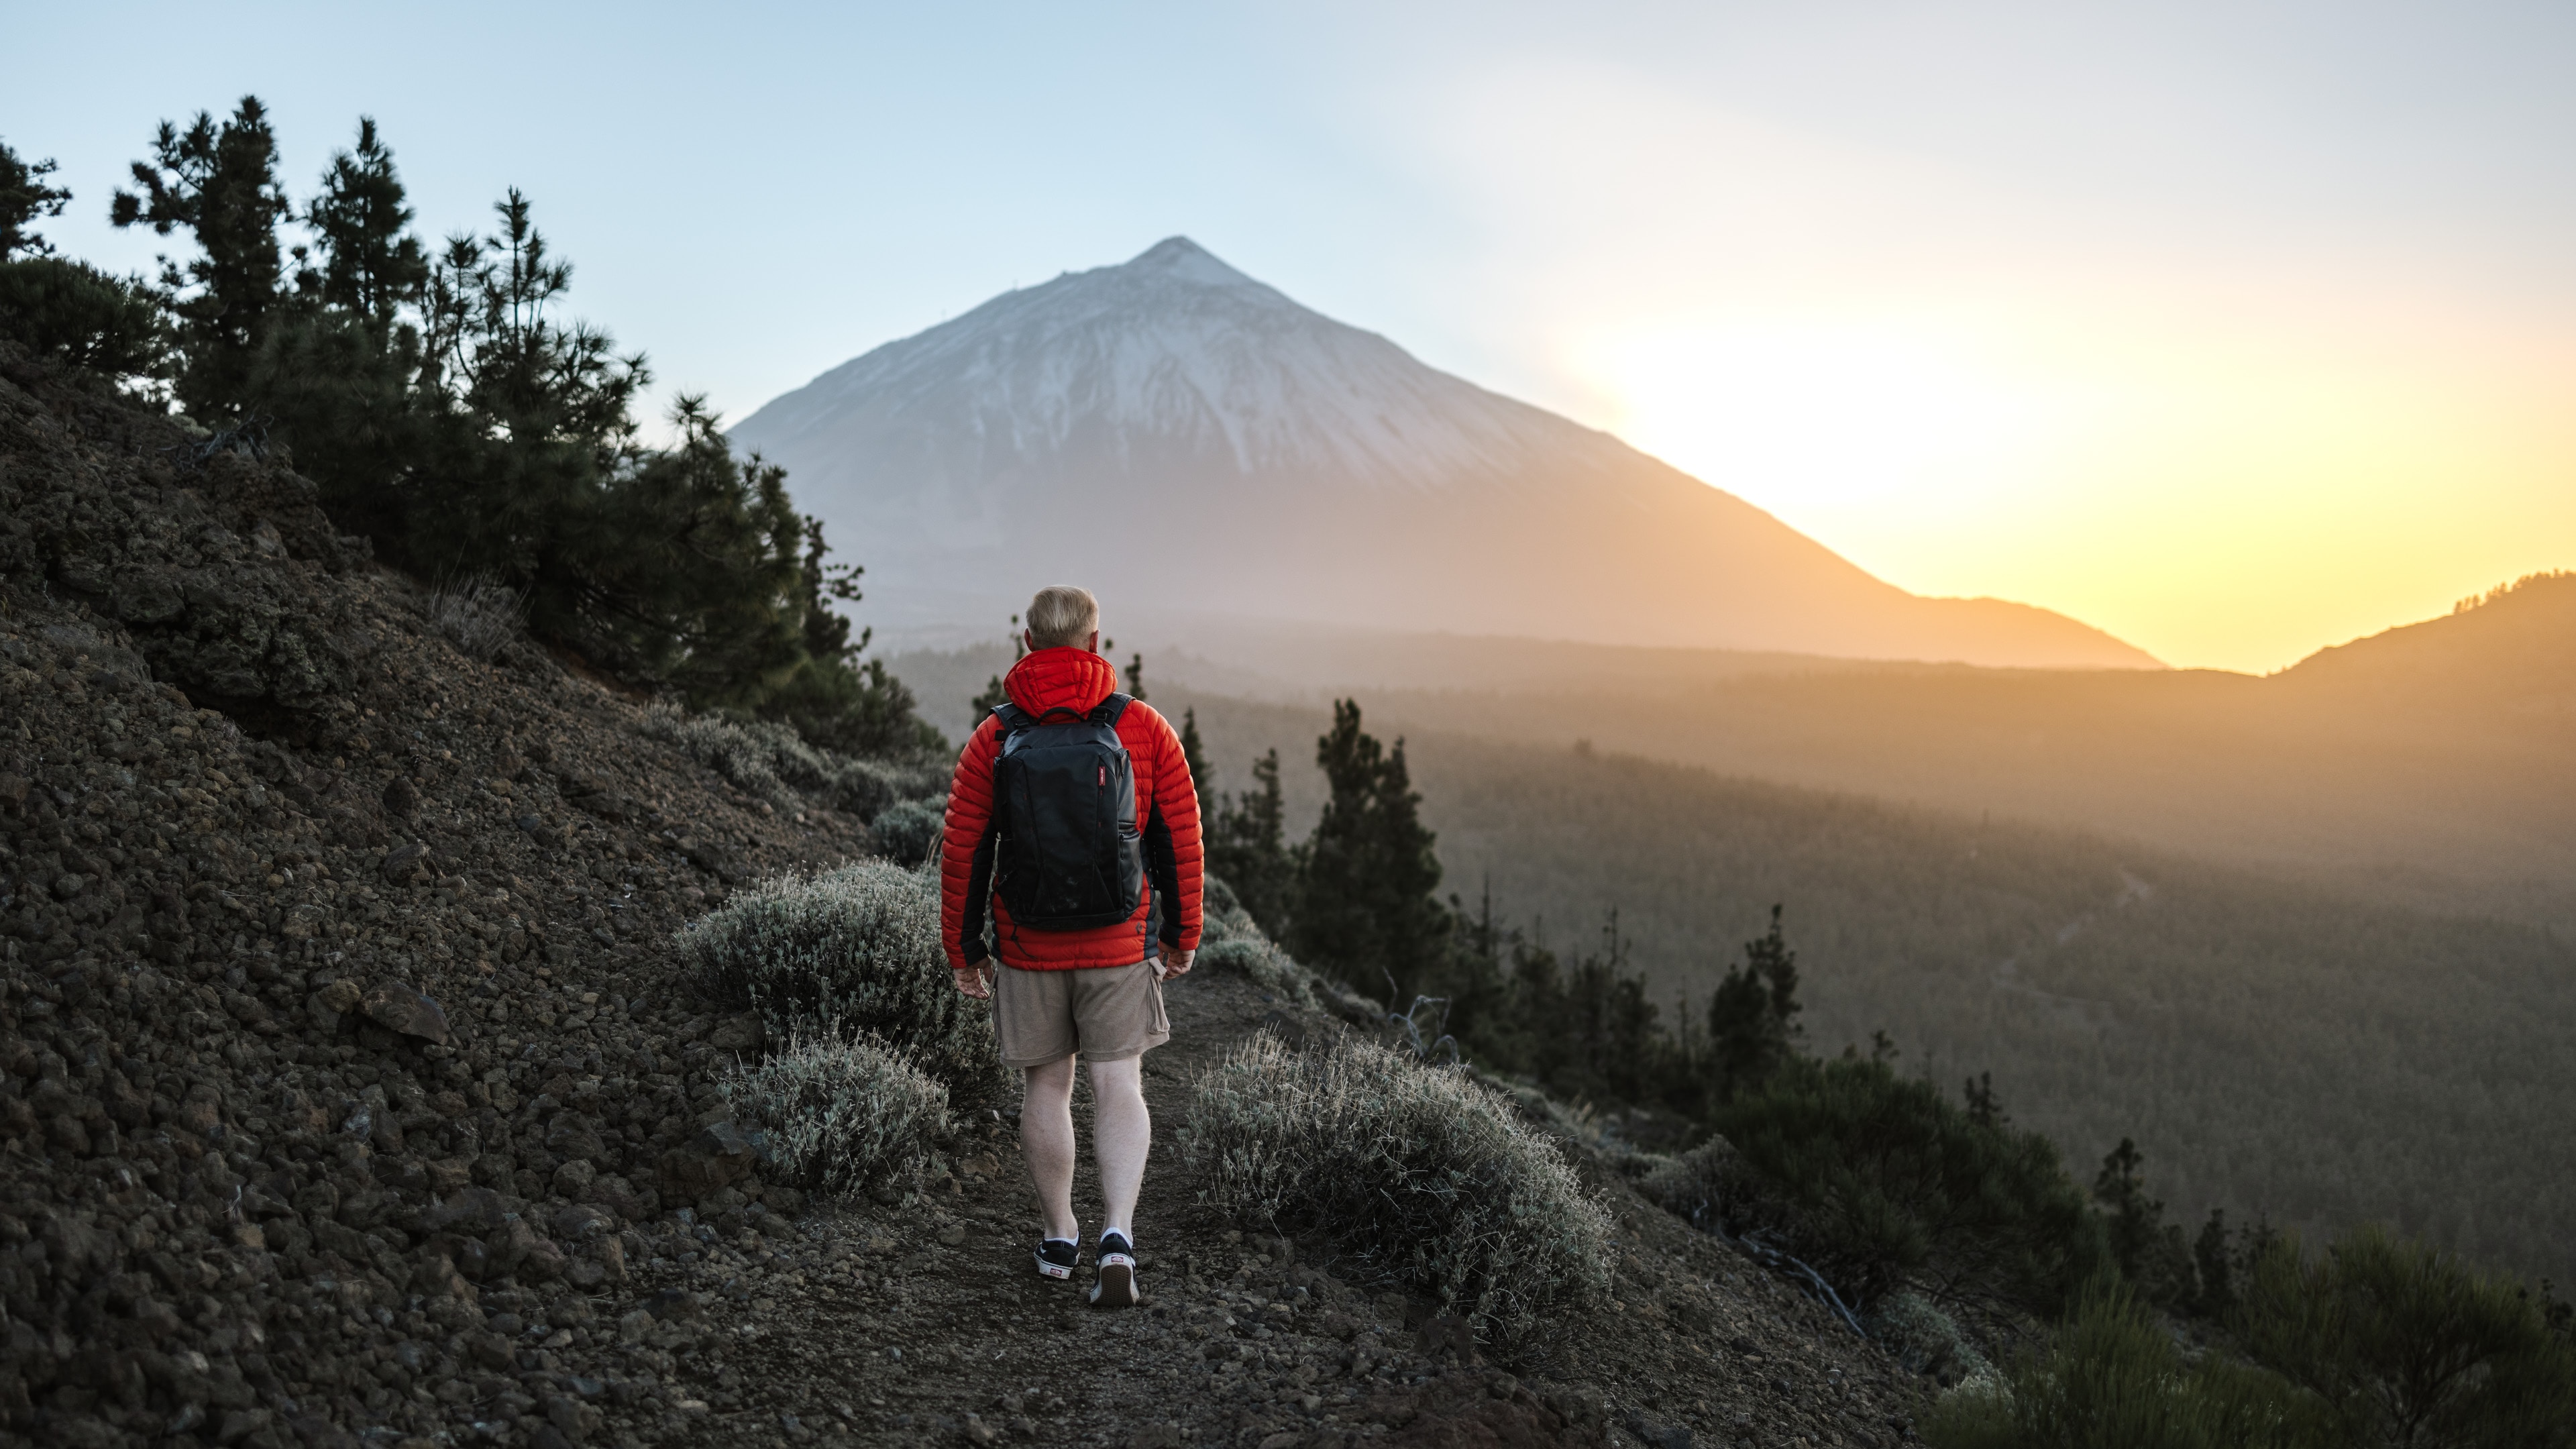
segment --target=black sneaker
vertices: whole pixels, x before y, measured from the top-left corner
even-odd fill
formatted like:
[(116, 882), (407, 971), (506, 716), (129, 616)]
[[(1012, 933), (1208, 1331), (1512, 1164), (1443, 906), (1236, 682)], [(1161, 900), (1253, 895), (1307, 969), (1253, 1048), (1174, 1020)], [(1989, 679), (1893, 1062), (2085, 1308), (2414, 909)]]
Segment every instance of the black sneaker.
[(1043, 1239), (1034, 1256), (1037, 1272), (1043, 1277), (1053, 1280), (1066, 1280), (1071, 1277), (1078, 1260), (1078, 1247), (1076, 1241), (1063, 1239)]
[(1089, 1302), (1095, 1307), (1112, 1308), (1135, 1306), (1141, 1301), (1132, 1246), (1124, 1235), (1106, 1232), (1099, 1241), (1096, 1258), (1096, 1278), (1089, 1291)]

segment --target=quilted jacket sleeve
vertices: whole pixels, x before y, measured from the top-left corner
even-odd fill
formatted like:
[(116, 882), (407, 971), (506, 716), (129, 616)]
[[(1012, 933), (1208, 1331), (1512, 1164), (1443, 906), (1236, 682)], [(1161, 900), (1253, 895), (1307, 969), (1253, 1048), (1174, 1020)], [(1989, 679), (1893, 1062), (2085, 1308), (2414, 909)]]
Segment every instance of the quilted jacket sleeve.
[(998, 725), (989, 715), (969, 738), (957, 765), (949, 794), (941, 845), (941, 927), (943, 948), (953, 970), (982, 962), (989, 953), (984, 927), (992, 876), (994, 845), (991, 828), (994, 814), (993, 764), (998, 752)]
[(1155, 890), (1178, 910), (1166, 907), (1159, 936), (1166, 948), (1195, 952), (1202, 935), (1203, 849), (1200, 808), (1185, 752), (1168, 721), (1157, 712), (1153, 715), (1155, 759), (1151, 773), (1154, 794), (1148, 836), (1148, 863)]

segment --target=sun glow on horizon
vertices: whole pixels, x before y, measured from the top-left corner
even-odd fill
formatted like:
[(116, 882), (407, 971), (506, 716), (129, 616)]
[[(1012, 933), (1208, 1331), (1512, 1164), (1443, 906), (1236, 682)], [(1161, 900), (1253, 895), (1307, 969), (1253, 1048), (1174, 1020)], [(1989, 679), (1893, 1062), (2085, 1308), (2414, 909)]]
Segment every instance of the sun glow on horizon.
[(2012, 376), (1960, 340), (1919, 329), (1815, 317), (1669, 319), (1603, 334), (1579, 348), (1572, 367), (1611, 407), (1608, 428), (1633, 445), (1813, 530), (1849, 512), (1867, 513), (1903, 499), (1942, 498), (1944, 507), (1973, 508), (2064, 438), (2084, 404), (2071, 391)]

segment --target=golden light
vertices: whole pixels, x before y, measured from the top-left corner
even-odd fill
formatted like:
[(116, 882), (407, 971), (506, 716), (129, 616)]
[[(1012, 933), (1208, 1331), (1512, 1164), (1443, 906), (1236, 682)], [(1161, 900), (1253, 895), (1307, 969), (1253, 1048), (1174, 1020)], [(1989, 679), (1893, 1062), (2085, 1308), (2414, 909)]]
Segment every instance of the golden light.
[(2082, 409), (2073, 393), (2009, 375), (1960, 339), (1858, 321), (1741, 318), (1667, 322), (1603, 336), (1583, 349), (1576, 368), (1615, 412), (1609, 429), (1643, 450), (1768, 509), (1806, 532), (1829, 538), (1850, 537), (1892, 506), (1911, 514), (1978, 510), (2015, 485), (2068, 430)]

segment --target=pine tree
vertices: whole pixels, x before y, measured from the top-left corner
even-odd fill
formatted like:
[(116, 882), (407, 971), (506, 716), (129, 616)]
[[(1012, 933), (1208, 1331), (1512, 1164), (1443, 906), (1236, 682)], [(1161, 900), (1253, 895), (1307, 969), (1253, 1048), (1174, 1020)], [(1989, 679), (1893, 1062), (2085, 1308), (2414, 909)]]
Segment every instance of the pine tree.
[(1207, 759), (1195, 721), (1194, 707), (1186, 709), (1179, 737), (1193, 785), (1203, 800), (1213, 800), (1213, 770)]
[(164, 258), (163, 285), (172, 293), (183, 365), (177, 394), (192, 410), (217, 415), (238, 413), (272, 312), (280, 302), (283, 265), (277, 227), (294, 213), (276, 178), (276, 143), (265, 109), (255, 96), (245, 96), (231, 118), (220, 123), (201, 111), (184, 133), (165, 120), (156, 135), (150, 160), (134, 162), (130, 170), (139, 190), (116, 192), (110, 214), (116, 226), (148, 225), (160, 236), (185, 227), (201, 251), (184, 269)]
[(81, 262), (55, 256), (52, 245), (32, 228), (35, 221), (60, 215), (72, 194), (46, 182), (56, 169), (54, 160), (26, 163), (15, 151), (0, 143), (0, 330), (37, 353), (69, 366), (119, 376), (158, 372), (165, 350), (158, 296), (143, 281), (117, 278)]
[(2147, 1251), (2161, 1220), (2163, 1204), (2147, 1195), (2142, 1176), (2143, 1156), (2132, 1139), (2125, 1136), (2105, 1158), (2093, 1188), (2093, 1199), (2107, 1211), (2110, 1248), (2124, 1275), (2136, 1281)]
[(1555, 1032), (1567, 1044), (1567, 1058), (1549, 1078), (1551, 1085), (1578, 1096), (1641, 1103), (1662, 1096), (1660, 1070), (1666, 1055), (1655, 1006), (1646, 998), (1643, 978), (1627, 974), (1628, 946), (1620, 933), (1615, 907), (1605, 918), (1602, 951), (1582, 957), (1565, 977), (1561, 1002), (1552, 1020), (1530, 1023), (1535, 1030)]
[[(989, 680), (986, 688), (970, 701), (970, 708), (976, 726), (994, 709), (1009, 701), (1002, 674), (994, 674)], [(1015, 613), (1011, 615), (1009, 631), (1014, 663), (1025, 656), (1027, 651), (1019, 616)]]
[(1502, 964), (1504, 947), (1511, 937), (1496, 917), (1489, 876), (1482, 884), (1478, 908), (1471, 914), (1453, 893), (1449, 904), (1454, 930), (1445, 987), (1452, 1001), (1448, 1028), (1462, 1042), (1474, 1044), (1480, 1055), (1491, 1056), (1510, 1033), (1511, 1019)]
[(1992, 1085), (1991, 1072), (1981, 1072), (1978, 1077), (1966, 1080), (1963, 1095), (1970, 1120), (1978, 1126), (1998, 1129), (2009, 1125), (2011, 1119), (2001, 1106)]
[(2124, 1275), (2148, 1300), (2168, 1307), (2186, 1305), (2196, 1297), (2192, 1250), (2185, 1244), (2180, 1226), (2164, 1223), (2164, 1204), (2147, 1193), (2142, 1172), (2143, 1156), (2132, 1139), (2125, 1137), (2105, 1158), (2093, 1188), (2093, 1198), (2105, 1210), (2105, 1229), (2111, 1256)]
[(1358, 981), (1388, 980), (1394, 1009), (1403, 1010), (1434, 968), (1448, 931), (1446, 910), (1434, 895), (1442, 873), (1433, 849), (1435, 836), (1418, 821), (1419, 794), (1411, 790), (1402, 739), (1390, 750), (1362, 730), (1361, 711), (1354, 700), (1336, 701), (1333, 729), (1318, 740), (1317, 759), (1331, 790), (1315, 833), (1297, 853), (1297, 885), (1289, 932), (1299, 956)]
[(2222, 1210), (2214, 1206), (2194, 1242), (2193, 1257), (2198, 1279), (2197, 1311), (2205, 1318), (2222, 1319), (2235, 1305), (2230, 1238)]
[[(339, 525), (367, 533), (386, 560), (426, 579), (479, 578), (521, 598), (532, 630), (637, 683), (670, 688), (690, 704), (787, 721), (815, 742), (868, 753), (910, 753), (937, 741), (899, 679), (856, 658), (868, 642), (834, 606), (857, 600), (857, 568), (831, 564), (819, 522), (796, 514), (776, 466), (735, 458), (701, 399), (678, 400), (673, 447), (640, 444), (631, 411), (650, 378), (643, 356), (620, 354), (606, 332), (557, 319), (573, 268), (553, 253), (521, 191), (507, 191), (490, 234), (452, 236), (434, 259), (420, 245), (393, 155), (372, 120), (361, 120), (354, 148), (336, 154), (301, 219), (313, 237), (287, 287), (278, 224), (298, 216), (275, 178), (276, 144), (265, 109), (251, 96), (225, 121), (200, 113), (184, 132), (166, 121), (111, 212), (116, 224), (190, 234), (198, 254), (162, 274), (181, 362), (174, 391), (202, 418), (264, 419)], [(40, 345), (79, 363), (122, 371), (159, 363), (160, 330), (129, 315), (158, 301), (96, 276), (14, 275), (0, 294), (39, 303)], [(43, 211), (53, 194), (11, 155), (0, 169), (0, 218)]]
[(1767, 934), (1744, 944), (1745, 962), (1739, 967), (1732, 966), (1711, 995), (1708, 1018), (1709, 1049), (1718, 1099), (1727, 1101), (1767, 1080), (1794, 1057), (1803, 1029), (1798, 1023), (1796, 953), (1785, 945), (1781, 904), (1773, 905)]
[(410, 320), (422, 299), (429, 268), (420, 241), (408, 231), (413, 215), (392, 156), (371, 119), (361, 119), (355, 150), (336, 152), (303, 216), (320, 254), (320, 266), (300, 265), (293, 294), (276, 309), (245, 391), (245, 406), (272, 419), (276, 436), (292, 448), (297, 466), (321, 486), (324, 504), (344, 528), (367, 534), (398, 559), (412, 552), (401, 483), (425, 447), (432, 414), (412, 387), (423, 361), (420, 333)]
[(571, 282), (571, 266), (554, 258), (526, 197), (513, 187), (493, 208), (501, 226), (487, 237), (451, 236), (427, 283), (420, 385), (425, 439), (404, 479), (398, 561), (429, 577), (483, 573), (526, 592), (532, 627), (581, 647), (622, 648), (612, 618), (622, 607), (599, 585), (636, 514), (609, 496), (620, 475), (641, 462), (629, 409), (650, 378), (642, 355), (619, 356), (604, 331), (556, 322), (552, 312)]
[(1252, 772), (1257, 789), (1234, 797), (1220, 797), (1205, 834), (1205, 867), (1226, 882), (1262, 929), (1275, 938), (1286, 939), (1289, 910), (1295, 886), (1293, 860), (1284, 836), (1284, 813), (1278, 753), (1274, 748), (1253, 764)]
[(27, 163), (7, 145), (0, 142), (0, 264), (24, 255), (31, 257), (51, 255), (53, 246), (31, 228), (35, 221), (60, 215), (72, 195), (68, 190), (51, 186), (45, 180), (58, 169), (53, 159)]
[(1141, 651), (1131, 655), (1131, 660), (1125, 670), (1126, 692), (1131, 698), (1140, 701), (1147, 699), (1143, 678), (1143, 669)]
[(413, 217), (390, 151), (381, 141), (373, 117), (361, 117), (356, 146), (334, 155), (320, 194), (306, 207), (305, 220), (315, 235), (324, 263), (314, 282), (321, 302), (363, 321), (380, 343), (388, 339), (404, 310), (418, 303), (430, 269), (421, 243), (409, 230)]

